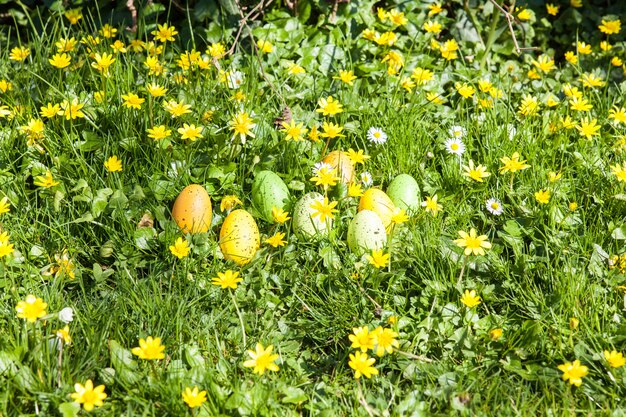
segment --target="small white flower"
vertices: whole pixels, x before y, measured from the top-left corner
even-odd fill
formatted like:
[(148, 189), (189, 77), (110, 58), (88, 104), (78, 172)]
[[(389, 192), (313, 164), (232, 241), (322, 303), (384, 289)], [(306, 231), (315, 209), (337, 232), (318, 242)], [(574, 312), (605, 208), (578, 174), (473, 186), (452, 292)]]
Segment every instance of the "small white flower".
[(231, 89), (238, 89), (243, 83), (243, 75), (244, 74), (239, 71), (234, 71), (228, 75), (228, 87)]
[(461, 126), (455, 125), (450, 128), (448, 132), (452, 139), (460, 139), (464, 137), (466, 133), (466, 129)]
[(457, 138), (450, 138), (445, 142), (445, 146), (448, 153), (453, 154), (460, 156), (465, 152), (465, 146), (461, 139)]
[(370, 127), (367, 133), (367, 139), (373, 143), (378, 144), (383, 144), (385, 143), (387, 139), (387, 135), (382, 129), (374, 127)]
[(312, 171), (313, 175), (316, 176), (322, 168), (326, 168), (326, 170), (328, 170), (332, 169), (332, 166), (330, 164), (323, 162), (318, 162), (313, 166)]
[(70, 307), (66, 307), (59, 311), (58, 316), (59, 320), (65, 323), (69, 323), (73, 321), (73, 309)]
[(371, 175), (368, 171), (365, 171), (360, 174), (361, 183), (362, 182), (364, 186), (368, 187), (372, 185), (373, 183), (373, 179)]
[(486, 205), (487, 210), (492, 214), (497, 216), (501, 215), (503, 211), (503, 207), (501, 202), (494, 198), (490, 198), (492, 199), (487, 200)]

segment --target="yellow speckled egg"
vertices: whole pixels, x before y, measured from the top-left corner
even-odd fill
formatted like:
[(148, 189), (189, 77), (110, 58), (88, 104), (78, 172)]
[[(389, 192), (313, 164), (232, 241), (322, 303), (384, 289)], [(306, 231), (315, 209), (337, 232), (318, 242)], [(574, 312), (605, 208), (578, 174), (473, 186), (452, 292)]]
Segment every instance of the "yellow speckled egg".
[(173, 218), (184, 233), (200, 233), (207, 232), (210, 227), (212, 219), (212, 206), (210, 197), (205, 189), (199, 185), (193, 184), (184, 188), (175, 200), (172, 210), (172, 214)]
[(390, 226), (395, 206), (391, 199), (388, 197), (386, 193), (379, 189), (374, 188), (370, 188), (362, 195), (359, 202), (358, 211), (366, 210), (370, 210), (376, 213), (382, 221), (386, 229)]
[(220, 248), (225, 259), (233, 261), (239, 265), (245, 265), (251, 261), (260, 246), (260, 236), (257, 224), (252, 216), (246, 211), (242, 209), (238, 209), (231, 212), (225, 219), (221, 228), (219, 244)]
[(346, 153), (342, 151), (337, 150), (331, 152), (325, 156), (322, 162), (329, 164), (333, 168), (337, 169), (337, 174), (340, 178), (343, 183), (347, 184), (353, 181), (354, 177), (354, 165)]

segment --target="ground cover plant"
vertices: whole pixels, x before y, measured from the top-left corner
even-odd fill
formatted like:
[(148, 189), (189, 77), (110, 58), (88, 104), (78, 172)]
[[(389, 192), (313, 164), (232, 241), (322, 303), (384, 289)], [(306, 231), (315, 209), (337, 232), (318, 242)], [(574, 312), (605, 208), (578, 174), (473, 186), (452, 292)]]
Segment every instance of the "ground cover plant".
[(14, 6), (2, 17), (0, 42), (0, 415), (116, 416), (313, 415), (411, 416), (434, 415), (623, 415), (626, 288), (626, 190), (626, 117), (623, 6), (576, 1), (545, 4), (446, 2), (305, 2), (281, 5), (196, 2), (189, 5), (127, 4)]

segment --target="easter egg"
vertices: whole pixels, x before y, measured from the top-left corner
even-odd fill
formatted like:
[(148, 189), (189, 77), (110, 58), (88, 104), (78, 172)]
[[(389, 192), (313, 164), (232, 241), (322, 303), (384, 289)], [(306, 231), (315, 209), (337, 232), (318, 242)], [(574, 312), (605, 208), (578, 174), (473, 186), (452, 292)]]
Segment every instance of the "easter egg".
[(205, 189), (199, 185), (193, 184), (184, 188), (177, 197), (172, 208), (172, 217), (184, 233), (200, 233), (207, 232), (210, 227), (212, 219), (212, 206), (210, 197)]
[(260, 171), (255, 178), (252, 187), (252, 199), (254, 207), (259, 213), (263, 219), (271, 223), (274, 223), (272, 212), (273, 207), (275, 207), (286, 210), (289, 200), (289, 192), (288, 188), (282, 179), (278, 175), (271, 171)]
[(245, 265), (251, 261), (260, 246), (260, 234), (256, 223), (253, 217), (246, 211), (242, 209), (238, 209), (233, 211), (227, 216), (222, 225), (220, 232), (219, 246), (225, 259), (233, 261), (239, 265)]
[(353, 181), (354, 177), (354, 165), (346, 153), (342, 151), (337, 150), (331, 152), (325, 156), (322, 160), (322, 162), (328, 164), (337, 171), (337, 175), (343, 183), (347, 184)]
[(327, 235), (329, 230), (332, 226), (333, 220), (331, 219), (326, 222), (321, 222), (318, 216), (312, 218), (312, 214), (316, 211), (310, 206), (317, 201), (324, 202), (324, 197), (320, 194), (316, 192), (311, 192), (304, 195), (295, 205), (293, 211), (293, 218), (292, 223), (294, 232), (299, 238), (306, 239), (313, 239)]
[(376, 213), (380, 218), (387, 229), (391, 223), (391, 219), (395, 210), (395, 206), (391, 199), (380, 189), (370, 188), (364, 192), (360, 199), (358, 207), (358, 211), (366, 210), (370, 210)]
[(400, 174), (394, 178), (388, 187), (386, 193), (392, 201), (396, 207), (409, 211), (410, 210), (417, 210), (420, 206), (420, 189), (415, 179), (411, 176), (407, 174)]
[(373, 250), (380, 250), (386, 245), (387, 237), (384, 224), (380, 218), (375, 212), (368, 210), (363, 210), (358, 212), (349, 224), (347, 235), (347, 241), (351, 251), (359, 255), (365, 252), (370, 252)]

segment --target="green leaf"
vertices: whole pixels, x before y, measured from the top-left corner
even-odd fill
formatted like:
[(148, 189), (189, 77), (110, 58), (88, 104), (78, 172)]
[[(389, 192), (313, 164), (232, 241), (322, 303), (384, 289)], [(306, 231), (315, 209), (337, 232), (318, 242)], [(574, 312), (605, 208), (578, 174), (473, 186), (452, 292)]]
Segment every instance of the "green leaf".
[(76, 402), (66, 402), (61, 404), (60, 404), (58, 408), (59, 412), (61, 413), (63, 417), (76, 417), (78, 414), (80, 410), (80, 404)]
[(283, 403), (294, 404), (302, 403), (308, 399), (307, 395), (305, 393), (302, 389), (289, 386), (285, 386), (281, 391), (286, 396), (282, 400)]

